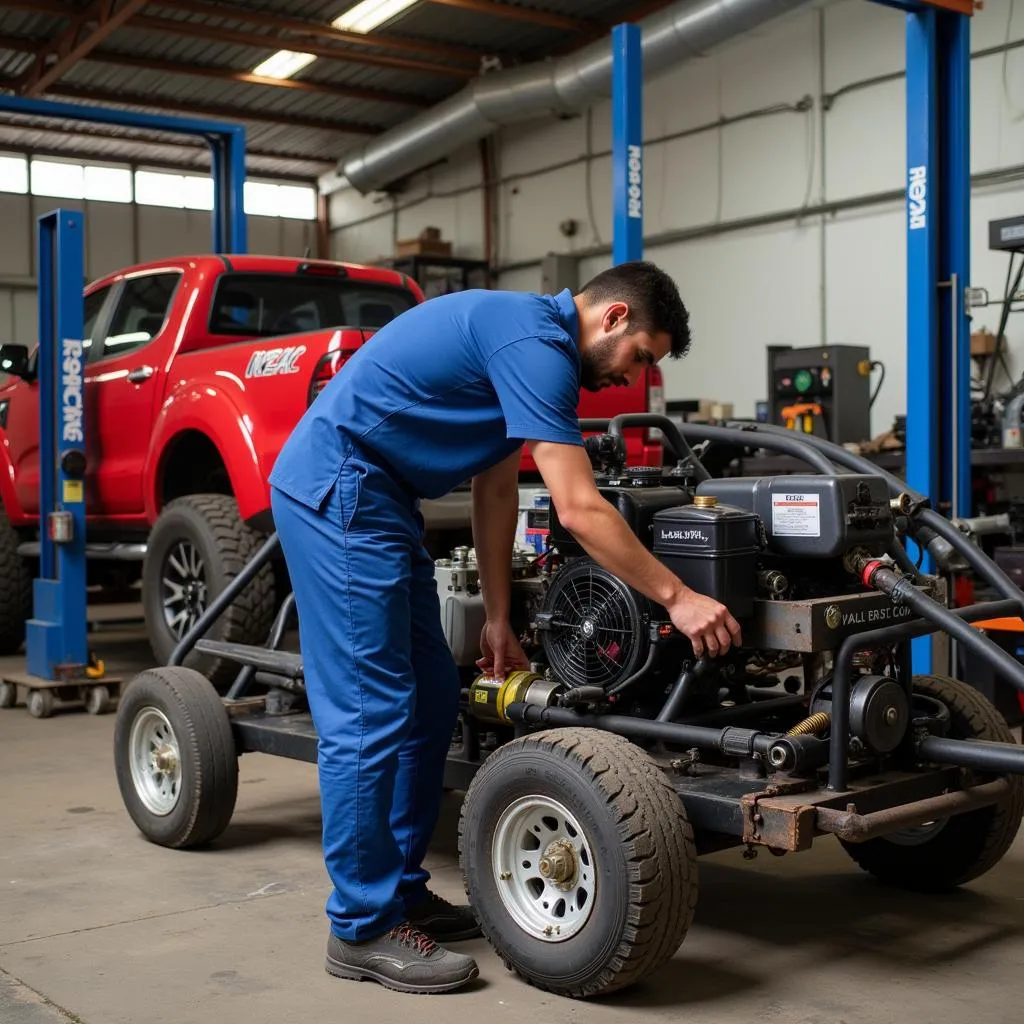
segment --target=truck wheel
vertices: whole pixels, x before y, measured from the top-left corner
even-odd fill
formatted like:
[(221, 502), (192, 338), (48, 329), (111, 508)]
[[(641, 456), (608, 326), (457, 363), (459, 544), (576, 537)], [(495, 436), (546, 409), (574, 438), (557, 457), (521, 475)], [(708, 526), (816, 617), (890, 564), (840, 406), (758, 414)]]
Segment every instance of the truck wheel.
[[(240, 520), (235, 499), (224, 495), (204, 494), (181, 497), (167, 504), (151, 532), (143, 572), (143, 604), (149, 640), (157, 661), (165, 664), (178, 643), (204, 611), (255, 554), (263, 538)], [(211, 639), (247, 644), (264, 645), (271, 627), (274, 613), (273, 570), (269, 564), (261, 570), (233, 604), (217, 620), (206, 635)], [(239, 670), (236, 664), (192, 651), (184, 664), (204, 674), (217, 686), (228, 686)]]
[(32, 577), (28, 562), (17, 551), (20, 539), (4, 512), (0, 509), (0, 577), (5, 582), (0, 589), (0, 656), (17, 654), (25, 639), (25, 626), (32, 613)]
[(221, 834), (230, 822), (237, 796), (238, 780), (237, 755), (229, 719), (221, 699), (207, 679), (194, 670), (178, 667), (149, 669), (134, 678), (123, 693), (117, 713), (114, 732), (114, 756), (116, 776), (125, 807), (136, 826), (151, 843), (172, 848), (186, 848), (209, 842)]
[(460, 859), (466, 890), (485, 936), (508, 967), (536, 987), (561, 995), (578, 998), (605, 994), (638, 982), (673, 956), (692, 922), (697, 894), (697, 865), (693, 834), (681, 801), (661, 769), (645, 752), (622, 737), (596, 730), (571, 728), (534, 733), (507, 743), (488, 757), (473, 779), (463, 803), (459, 833)]
[[(841, 843), (855, 862), (882, 882), (910, 890), (929, 892), (949, 890), (977, 878), (995, 866), (1011, 846), (1024, 816), (1024, 777), (1010, 775), (1011, 792), (1002, 803), (888, 834), (863, 843)], [(970, 685), (951, 678), (936, 676), (914, 676), (914, 691), (942, 701), (949, 709), (951, 720), (950, 735), (954, 738), (1014, 743), (1015, 739), (1005, 720), (990, 702)]]

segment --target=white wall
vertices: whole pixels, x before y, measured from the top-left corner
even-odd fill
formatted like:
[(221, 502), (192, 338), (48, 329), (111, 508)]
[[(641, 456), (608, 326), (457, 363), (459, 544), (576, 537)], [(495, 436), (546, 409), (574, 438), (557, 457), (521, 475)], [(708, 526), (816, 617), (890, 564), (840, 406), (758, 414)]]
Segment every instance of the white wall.
[[(694, 346), (687, 360), (665, 365), (669, 398), (707, 396), (735, 402), (737, 414), (749, 415), (765, 391), (765, 344), (866, 343), (888, 372), (873, 414), (873, 431), (884, 431), (905, 408), (906, 241), (903, 203), (889, 201), (827, 216), (808, 216), (736, 231), (729, 222), (903, 189), (905, 172), (905, 81), (901, 78), (848, 90), (823, 111), (822, 95), (904, 69), (904, 15), (866, 0), (845, 0), (799, 13), (645, 83), (644, 133), (647, 140), (812, 96), (812, 109), (741, 120), (645, 148), (645, 235), (701, 228), (705, 236), (679, 243), (647, 245), (645, 253), (676, 277), (692, 315)], [(586, 163), (502, 183), (498, 189), (497, 265), (515, 268), (499, 275), (498, 286), (526, 290), (540, 287), (539, 259), (548, 252), (581, 252), (611, 241), (610, 160), (606, 156), (589, 162), (589, 207)], [(350, 188), (331, 196), (334, 254), (352, 260), (373, 260), (393, 252), (393, 239), (415, 235), (425, 225), (439, 226), (461, 256), (484, 256), (479, 153), (475, 146), (419, 178), (398, 197), (363, 197)], [(972, 173), (1024, 165), (1024, 49), (1011, 50), (1003, 53), (972, 60)], [(588, 117), (504, 129), (497, 135), (498, 175), (504, 179), (585, 154)], [(1001, 296), (1007, 257), (987, 251), (987, 221), (1024, 212), (1024, 176), (1017, 185), (975, 188), (972, 206), (972, 283)], [(1024, 38), (1024, 7), (1010, 8), (1010, 0), (988, 0), (972, 22), (972, 52)], [(592, 151), (610, 148), (610, 106), (601, 102), (591, 112)], [(1024, 319), (1014, 316), (1007, 329), (1014, 372), (1024, 367)], [(998, 326), (998, 308), (976, 309), (972, 329)], [(607, 253), (581, 260), (581, 280), (610, 263)], [(558, 228), (568, 218), (579, 222), (575, 236), (566, 238)]]
[[(85, 211), (86, 276), (89, 281), (119, 268), (174, 255), (210, 252), (212, 244), (211, 213), (205, 212), (92, 201), (81, 201), (0, 193), (0, 220), (3, 242), (0, 246), (0, 341), (33, 344), (37, 329), (36, 252), (38, 241), (37, 218), (59, 207)], [(301, 256), (305, 251), (316, 252), (316, 223), (310, 221), (248, 216), (249, 252)]]

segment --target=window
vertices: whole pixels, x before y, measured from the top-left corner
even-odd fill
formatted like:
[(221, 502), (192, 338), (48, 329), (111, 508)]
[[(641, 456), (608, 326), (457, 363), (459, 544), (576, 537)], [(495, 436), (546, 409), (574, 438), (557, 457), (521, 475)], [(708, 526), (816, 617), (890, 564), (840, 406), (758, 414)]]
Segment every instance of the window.
[(416, 303), (413, 295), (403, 289), (363, 282), (355, 282), (343, 277), (266, 275), (239, 273), (221, 275), (211, 310), (210, 332), (214, 334), (226, 334), (244, 337), (265, 337), (344, 326), (374, 329), (380, 327)]
[(34, 195), (73, 199), (82, 199), (84, 195), (84, 169), (82, 165), (42, 160), (31, 160), (31, 188)]
[(91, 350), (93, 333), (96, 327), (99, 315), (110, 293), (111, 286), (106, 286), (89, 294), (84, 301), (83, 349)]
[(84, 166), (84, 197), (89, 200), (94, 200), (123, 203), (131, 203), (133, 198), (131, 171), (126, 168), (95, 166)]
[(115, 357), (134, 351), (148, 344), (162, 329), (180, 276), (178, 272), (145, 275), (129, 279), (124, 284), (104, 342), (102, 358)]
[(23, 194), (27, 194), (29, 190), (28, 177), (28, 163), (24, 157), (16, 156), (0, 156), (0, 192)]
[(244, 205), (247, 214), (263, 216), (313, 220), (316, 216), (316, 193), (312, 187), (281, 185), (264, 182), (246, 181), (244, 192)]
[(213, 179), (209, 177), (187, 176), (184, 179), (184, 204), (186, 208), (196, 210), (213, 210), (214, 192)]
[(135, 176), (135, 198), (137, 204), (179, 208), (184, 207), (184, 184), (182, 176), (148, 171), (138, 171)]

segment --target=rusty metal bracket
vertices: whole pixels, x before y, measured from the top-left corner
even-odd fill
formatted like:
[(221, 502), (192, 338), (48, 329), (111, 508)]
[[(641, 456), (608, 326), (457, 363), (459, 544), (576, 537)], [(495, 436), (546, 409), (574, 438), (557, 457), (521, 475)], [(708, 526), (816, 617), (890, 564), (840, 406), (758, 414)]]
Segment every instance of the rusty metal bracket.
[(812, 780), (794, 780), (774, 782), (760, 792), (747, 794), (740, 800), (743, 817), (743, 841), (748, 844), (764, 845), (774, 851), (797, 851), (810, 848), (815, 834), (814, 807), (793, 799), (798, 794), (816, 788)]
[(939, 795), (861, 815), (853, 809), (842, 810), (822, 807), (811, 809), (817, 829), (849, 842), (863, 842), (889, 832), (985, 807), (1000, 802), (1009, 794), (1011, 784), (1006, 778), (1002, 778), (972, 788), (947, 792)]

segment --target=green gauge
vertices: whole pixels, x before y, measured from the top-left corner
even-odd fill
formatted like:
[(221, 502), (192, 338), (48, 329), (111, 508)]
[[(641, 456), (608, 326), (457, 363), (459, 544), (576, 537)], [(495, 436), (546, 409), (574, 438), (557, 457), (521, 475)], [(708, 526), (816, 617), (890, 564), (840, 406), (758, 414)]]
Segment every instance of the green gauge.
[(812, 384), (812, 376), (808, 370), (802, 369), (797, 372), (794, 377), (794, 385), (797, 391), (804, 392), (808, 390)]

